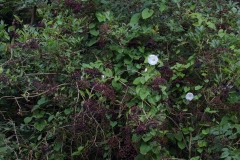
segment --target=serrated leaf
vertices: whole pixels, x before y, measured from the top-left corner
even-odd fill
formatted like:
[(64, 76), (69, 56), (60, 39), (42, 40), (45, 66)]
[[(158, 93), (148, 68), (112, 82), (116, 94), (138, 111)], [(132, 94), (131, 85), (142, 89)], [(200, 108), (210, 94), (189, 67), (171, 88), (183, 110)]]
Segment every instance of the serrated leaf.
[(145, 19), (146, 19), (152, 16), (154, 12), (152, 9), (146, 8), (142, 11), (142, 18)]
[(138, 23), (139, 19), (141, 14), (139, 13), (134, 14), (131, 18), (130, 23), (131, 24), (133, 25)]

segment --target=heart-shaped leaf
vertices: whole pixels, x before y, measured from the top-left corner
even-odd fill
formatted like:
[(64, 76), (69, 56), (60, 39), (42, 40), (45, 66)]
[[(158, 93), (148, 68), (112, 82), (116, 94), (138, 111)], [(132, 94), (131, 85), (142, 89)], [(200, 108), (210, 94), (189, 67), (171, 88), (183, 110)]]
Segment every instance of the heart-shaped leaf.
[(143, 19), (147, 19), (147, 18), (151, 17), (154, 12), (152, 9), (146, 8), (142, 11), (142, 17)]

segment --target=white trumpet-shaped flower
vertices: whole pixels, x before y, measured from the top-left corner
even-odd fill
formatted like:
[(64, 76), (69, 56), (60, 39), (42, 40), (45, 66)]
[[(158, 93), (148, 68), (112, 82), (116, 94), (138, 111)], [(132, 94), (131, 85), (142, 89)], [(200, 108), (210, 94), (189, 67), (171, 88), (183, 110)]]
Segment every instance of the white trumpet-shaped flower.
[(186, 99), (189, 101), (191, 101), (194, 97), (193, 93), (189, 92), (186, 94)]
[(149, 55), (148, 59), (148, 63), (151, 65), (156, 65), (158, 61), (158, 57), (155, 55)]

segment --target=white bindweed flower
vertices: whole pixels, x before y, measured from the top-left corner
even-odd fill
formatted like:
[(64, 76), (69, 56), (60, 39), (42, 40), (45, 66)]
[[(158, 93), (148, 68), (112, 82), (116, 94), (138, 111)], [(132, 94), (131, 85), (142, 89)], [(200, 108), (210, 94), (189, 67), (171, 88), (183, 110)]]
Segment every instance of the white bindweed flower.
[(193, 93), (190, 92), (186, 94), (186, 99), (189, 101), (191, 101), (194, 97)]
[(151, 65), (156, 65), (158, 61), (158, 57), (155, 55), (149, 55), (148, 59), (148, 63)]
[(105, 79), (105, 75), (100, 76), (103, 78), (101, 79)]
[(147, 72), (147, 68), (145, 68), (144, 72)]

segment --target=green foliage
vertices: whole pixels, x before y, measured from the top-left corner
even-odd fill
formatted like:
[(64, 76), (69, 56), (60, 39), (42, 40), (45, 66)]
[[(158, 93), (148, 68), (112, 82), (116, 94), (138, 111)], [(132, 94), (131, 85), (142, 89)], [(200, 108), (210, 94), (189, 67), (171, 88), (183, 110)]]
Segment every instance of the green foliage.
[[(113, 1), (97, 0), (93, 1), (67, 0), (54, 1), (49, 6), (46, 1), (32, 0), (23, 2), (19, 1), (15, 5), (14, 1), (0, 1), (0, 4), (11, 4), (8, 9), (0, 9), (1, 13), (0, 33), (1, 37), (0, 48), (0, 111), (2, 119), (0, 123), (0, 159), (120, 159), (189, 159), (193, 160), (208, 159), (239, 159), (239, 144), (240, 126), (239, 122), (240, 86), (240, 56), (239, 33), (240, 26), (239, 19), (240, 15), (238, 3), (231, 1), (222, 1), (218, 3), (203, 0), (196, 3), (192, 1), (169, 0), (157, 0)], [(40, 19), (38, 23), (32, 24), (24, 20), (30, 15), (23, 12), (21, 8), (31, 8), (37, 5), (37, 15)], [(153, 65), (149, 59), (149, 55), (156, 55), (158, 59), (157, 63)], [(5, 17), (11, 13), (12, 17), (10, 24)], [(13, 13), (9, 10), (16, 7)]]

